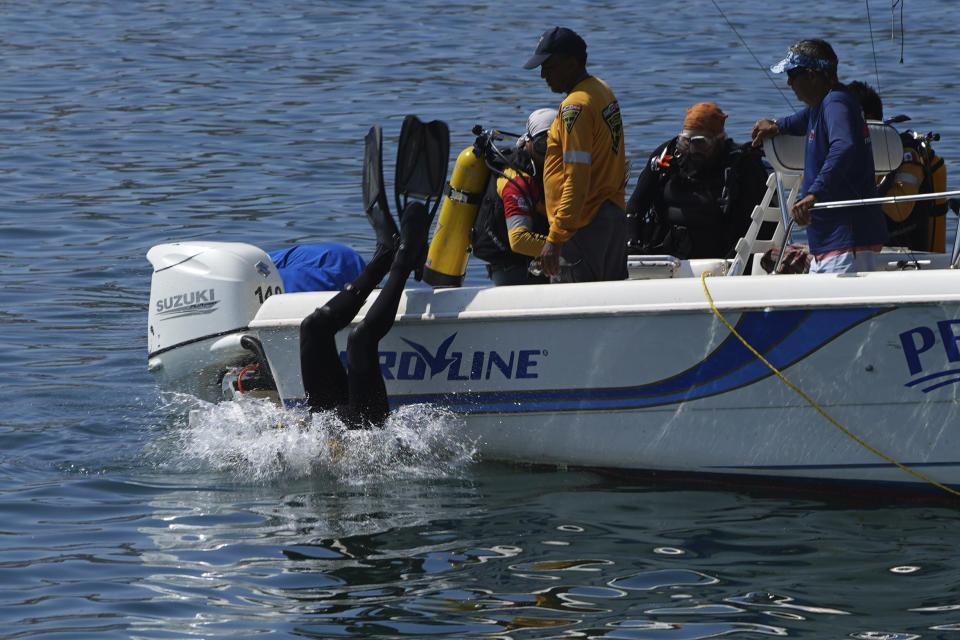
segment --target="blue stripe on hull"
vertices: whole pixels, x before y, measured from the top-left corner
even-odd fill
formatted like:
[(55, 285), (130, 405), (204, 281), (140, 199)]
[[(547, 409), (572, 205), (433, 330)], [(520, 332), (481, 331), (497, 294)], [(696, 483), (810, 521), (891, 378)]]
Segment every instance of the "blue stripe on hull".
[[(395, 396), (391, 398), (391, 406), (421, 403), (441, 405), (460, 413), (529, 413), (553, 411), (600, 410), (624, 410), (669, 405), (725, 393), (753, 384), (772, 375), (770, 369), (760, 361), (734, 336), (730, 335), (706, 358), (687, 370), (651, 383), (637, 386), (585, 389), (476, 392)], [(837, 309), (760, 311), (743, 313), (736, 327), (739, 334), (778, 369), (784, 369), (808, 356), (853, 327), (890, 309), (870, 308), (839, 308)]]

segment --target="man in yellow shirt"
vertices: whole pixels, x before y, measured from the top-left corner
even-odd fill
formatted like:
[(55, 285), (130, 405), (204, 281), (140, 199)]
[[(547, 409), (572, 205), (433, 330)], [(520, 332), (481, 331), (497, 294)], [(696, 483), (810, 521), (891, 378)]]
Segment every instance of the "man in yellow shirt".
[(544, 168), (544, 192), (550, 229), (540, 256), (543, 270), (555, 283), (626, 279), (625, 156), (622, 123), (618, 102), (607, 84), (586, 71), (586, 44), (580, 36), (568, 28), (555, 27), (542, 34), (534, 54), (523, 67), (529, 69), (541, 66), (541, 76), (553, 92), (567, 94), (549, 131)]

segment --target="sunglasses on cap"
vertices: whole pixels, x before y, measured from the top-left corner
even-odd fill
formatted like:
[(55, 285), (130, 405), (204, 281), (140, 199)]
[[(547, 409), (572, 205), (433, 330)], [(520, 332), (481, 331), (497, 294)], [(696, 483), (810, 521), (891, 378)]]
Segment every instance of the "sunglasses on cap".
[(709, 151), (718, 140), (723, 137), (723, 133), (715, 136), (697, 135), (692, 136), (681, 133), (677, 138), (677, 148), (682, 151), (690, 151), (696, 153), (703, 153)]

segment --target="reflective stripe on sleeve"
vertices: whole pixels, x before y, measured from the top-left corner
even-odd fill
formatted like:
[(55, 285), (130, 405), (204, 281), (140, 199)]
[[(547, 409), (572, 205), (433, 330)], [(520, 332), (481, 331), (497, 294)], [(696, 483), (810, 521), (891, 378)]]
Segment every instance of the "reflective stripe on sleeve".
[(527, 229), (531, 229), (533, 226), (533, 222), (531, 216), (519, 214), (516, 214), (506, 218), (506, 224), (508, 229), (522, 228)]
[(568, 150), (563, 153), (563, 163), (579, 163), (588, 165), (592, 165), (592, 154), (588, 151)]

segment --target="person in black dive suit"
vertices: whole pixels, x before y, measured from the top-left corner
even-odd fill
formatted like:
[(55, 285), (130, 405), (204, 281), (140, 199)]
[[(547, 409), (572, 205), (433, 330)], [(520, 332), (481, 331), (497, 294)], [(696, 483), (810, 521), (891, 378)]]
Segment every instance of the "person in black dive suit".
[[(412, 202), (405, 208), (401, 218), (401, 231), (397, 235), (395, 223), (391, 223), (394, 233), (385, 235), (378, 234), (377, 248), (373, 257), (360, 275), (322, 307), (317, 309), (303, 320), (300, 327), (300, 359), (303, 384), (311, 412), (335, 409), (349, 428), (366, 428), (383, 426), (389, 412), (388, 398), (379, 363), (378, 344), (391, 328), (409, 275), (424, 259), (430, 215), (426, 207), (418, 202)], [(378, 296), (364, 317), (350, 333), (347, 345), (347, 368), (343, 366), (335, 342), (335, 334), (351, 322), (384, 275), (387, 279)]]
[(759, 153), (749, 145), (738, 145), (724, 133), (725, 114), (712, 101), (694, 105), (688, 109), (681, 134), (662, 144), (653, 152), (638, 179), (636, 187), (626, 206), (628, 225), (628, 254), (668, 254), (680, 258), (725, 258), (732, 253), (738, 240), (748, 228), (752, 211), (764, 195), (767, 173)]

